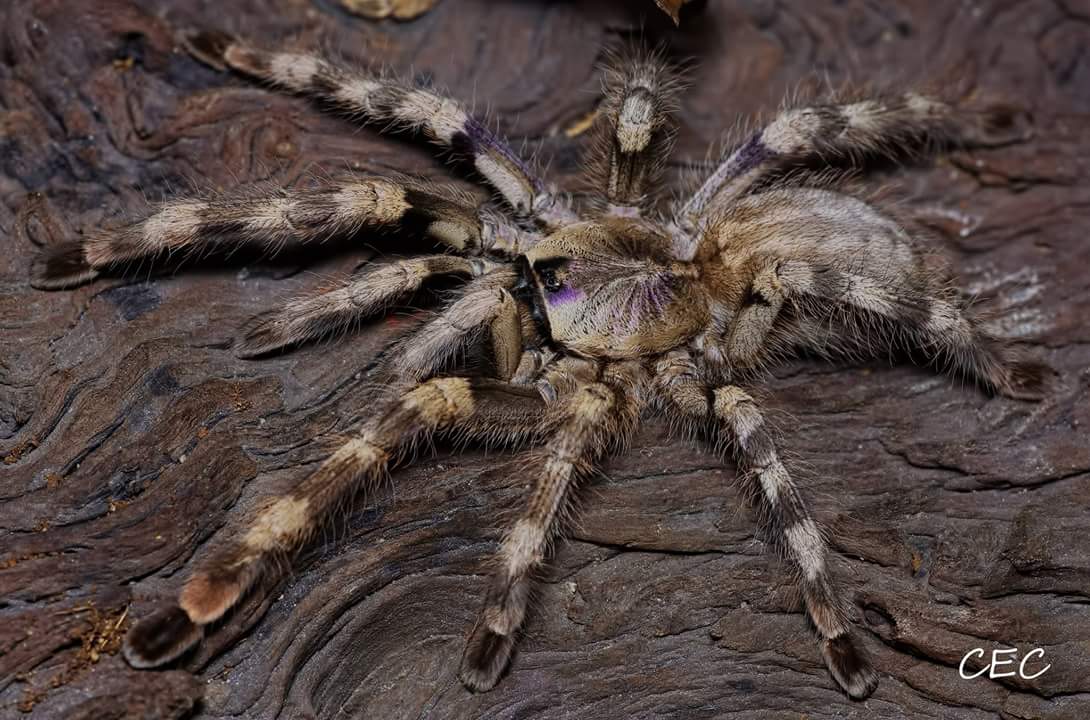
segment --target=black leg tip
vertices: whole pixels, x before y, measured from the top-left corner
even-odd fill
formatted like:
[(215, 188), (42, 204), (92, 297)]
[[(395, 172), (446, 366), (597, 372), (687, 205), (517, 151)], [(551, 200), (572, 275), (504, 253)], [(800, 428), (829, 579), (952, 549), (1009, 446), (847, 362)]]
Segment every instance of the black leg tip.
[(1033, 361), (1018, 361), (1011, 364), (1007, 376), (1007, 381), (1001, 389), (1003, 395), (1019, 400), (1036, 401), (1044, 399), (1050, 391), (1055, 377), (1055, 371), (1046, 364)]
[(191, 621), (185, 611), (175, 604), (156, 612), (141, 620), (129, 630), (123, 642), (122, 654), (130, 666), (139, 669), (153, 668), (170, 662), (183, 654), (200, 640), (203, 634), (202, 628)]
[(515, 639), (510, 635), (501, 635), (488, 629), (482, 621), (476, 627), (467, 642), (459, 672), (459, 678), (465, 687), (474, 692), (486, 692), (495, 687), (509, 663)]
[(877, 687), (879, 679), (866, 656), (856, 645), (851, 636), (846, 633), (835, 638), (825, 641), (823, 645), (823, 654), (828, 668), (836, 681), (851, 698), (861, 700), (870, 696)]
[(98, 272), (86, 260), (81, 243), (73, 241), (61, 243), (43, 250), (32, 262), (30, 281), (32, 287), (43, 290), (55, 290), (69, 288), (90, 282), (98, 276)]

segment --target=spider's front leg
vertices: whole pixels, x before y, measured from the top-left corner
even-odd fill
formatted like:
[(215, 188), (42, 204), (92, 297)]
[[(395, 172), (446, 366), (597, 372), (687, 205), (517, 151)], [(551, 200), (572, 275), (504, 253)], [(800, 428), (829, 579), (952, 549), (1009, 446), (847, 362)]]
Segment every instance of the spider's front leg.
[(636, 362), (626, 362), (605, 366), (597, 380), (580, 385), (562, 406), (562, 419), (537, 460), (537, 480), (522, 516), (508, 532), (502, 544), (479, 618), (467, 641), (459, 674), (463, 683), (472, 690), (485, 691), (494, 687), (509, 661), (517, 633), (524, 619), (534, 573), (542, 568), (549, 542), (556, 535), (574, 480), (592, 471), (595, 462), (611, 448), (626, 441), (635, 430), (643, 401), (641, 389), (646, 380), (646, 371)]
[(440, 187), (426, 187), (413, 181), (361, 176), (327, 183), (317, 187), (278, 191), (273, 194), (166, 201), (141, 220), (113, 230), (98, 231), (81, 240), (62, 243), (45, 250), (33, 263), (31, 284), (41, 289), (60, 289), (90, 281), (109, 268), (140, 260), (181, 253), (189, 255), (212, 249), (254, 245), (273, 253), (288, 245), (313, 245), (337, 236), (346, 237), (362, 230), (416, 229), (453, 252), (473, 255), (488, 249), (505, 230), (486, 222), (473, 204), (462, 193)]
[(768, 523), (776, 544), (796, 569), (807, 612), (822, 640), (821, 647), (826, 664), (839, 685), (853, 698), (866, 698), (876, 689), (878, 678), (866, 656), (851, 637), (851, 625), (845, 605), (833, 583), (827, 567), (828, 548), (822, 530), (812, 517), (777, 452), (772, 435), (759, 408), (753, 398), (741, 388), (733, 385), (712, 387), (701, 381), (699, 373), (688, 353), (678, 352), (664, 359), (656, 367), (656, 388), (667, 408), (690, 423), (706, 424), (717, 446), (731, 447), (750, 495), (758, 507), (760, 516)]
[(420, 131), (430, 140), (465, 157), (519, 215), (535, 218), (548, 228), (574, 220), (571, 210), (548, 188), (543, 180), (505, 143), (456, 101), (422, 87), (416, 87), (383, 75), (347, 70), (313, 54), (267, 51), (251, 47), (228, 35), (216, 31), (192, 34), (187, 43), (195, 56), (215, 67), (224, 66), (296, 93), (307, 95), (361, 120), (383, 123), (392, 128)]
[(223, 616), (262, 575), (277, 571), (280, 560), (293, 554), (343, 509), (345, 502), (372, 484), (411, 447), (439, 432), (454, 433), (464, 439), (499, 445), (532, 442), (548, 434), (555, 425), (556, 415), (535, 390), (494, 381), (446, 377), (430, 379), (409, 389), (380, 413), (356, 438), (348, 441), (291, 492), (269, 501), (251, 520), (243, 535), (215, 551), (186, 582), (176, 603), (156, 612), (137, 623), (126, 636), (122, 652), (131, 665), (139, 668), (156, 667), (176, 658), (201, 639), (204, 626)]

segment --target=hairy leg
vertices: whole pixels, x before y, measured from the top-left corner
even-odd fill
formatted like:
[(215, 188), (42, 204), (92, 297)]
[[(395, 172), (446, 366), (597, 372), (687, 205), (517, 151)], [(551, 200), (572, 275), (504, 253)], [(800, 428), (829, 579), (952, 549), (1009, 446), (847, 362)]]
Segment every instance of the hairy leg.
[(409, 297), (431, 279), (446, 275), (479, 277), (494, 265), (487, 260), (449, 255), (435, 255), (397, 260), (389, 263), (368, 265), (358, 274), (306, 296), (295, 298), (275, 309), (254, 317), (248, 324), (238, 342), (236, 352), (241, 357), (253, 357), (290, 345), (342, 333), (363, 320), (380, 315), (392, 305)]
[(702, 381), (691, 359), (685, 353), (677, 353), (660, 362), (656, 368), (656, 384), (664, 406), (690, 423), (704, 424), (719, 445), (731, 448), (747, 488), (778, 547), (798, 571), (798, 579), (808, 614), (821, 638), (824, 658), (835, 680), (852, 698), (865, 698), (875, 690), (878, 680), (865, 655), (855, 644), (850, 633), (851, 625), (845, 605), (833, 583), (827, 567), (828, 549), (821, 528), (813, 519), (779, 456), (763, 415), (753, 398), (737, 386), (710, 387)]
[(439, 432), (452, 433), (459, 438), (503, 445), (536, 441), (551, 432), (557, 422), (538, 394), (526, 388), (492, 381), (475, 381), (464, 378), (435, 378), (408, 389), (363, 429), (359, 436), (347, 442), (290, 493), (269, 500), (251, 520), (244, 533), (212, 554), (185, 583), (177, 602), (141, 620), (127, 634), (123, 648), (125, 658), (136, 668), (154, 667), (176, 659), (203, 636), (203, 627), (223, 616), (262, 575), (276, 571), (281, 562), (306, 543), (360, 491), (370, 486), (400, 457), (408, 453), (414, 445)]
[(746, 192), (772, 171), (818, 159), (838, 158), (856, 161), (863, 157), (879, 154), (899, 154), (918, 149), (925, 144), (961, 143), (983, 145), (1011, 140), (1001, 132), (1013, 114), (1009, 108), (995, 108), (980, 112), (963, 111), (937, 99), (910, 92), (887, 99), (871, 99), (840, 105), (819, 105), (781, 111), (765, 128), (752, 135), (727, 156), (677, 213), (679, 225), (686, 231), (696, 232), (732, 199)]
[(605, 367), (597, 381), (579, 386), (562, 407), (563, 417), (538, 460), (537, 483), (522, 515), (504, 539), (478, 621), (467, 641), (459, 675), (465, 686), (476, 691), (486, 691), (493, 687), (508, 664), (517, 633), (524, 619), (534, 573), (542, 568), (548, 544), (556, 533), (574, 481), (592, 470), (594, 464), (613, 444), (625, 441), (635, 431), (641, 407), (641, 392), (645, 371), (635, 363), (620, 363)]
[[(919, 349), (935, 360), (946, 365), (948, 371), (971, 379), (987, 391), (1022, 399), (1040, 399), (1049, 371), (1044, 365), (1022, 359), (968, 316), (959, 304), (922, 283), (892, 282), (871, 276), (812, 264), (797, 259), (778, 264), (777, 273), (785, 293), (809, 316), (827, 315), (836, 307), (847, 308), (863, 317), (854, 325), (885, 339), (901, 335), (907, 350)], [(893, 326), (888, 330), (867, 327), (866, 316), (881, 318)]]
[(397, 128), (423, 132), (430, 140), (467, 158), (518, 214), (538, 219), (548, 226), (571, 221), (571, 212), (517, 154), (456, 102), (424, 88), (415, 87), (381, 75), (347, 71), (314, 54), (262, 51), (224, 34), (211, 32), (193, 35), (188, 40), (191, 51), (199, 58), (219, 68), (225, 65), (237, 71), (291, 91), (310, 96), (351, 116)]
[(271, 195), (178, 200), (161, 203), (145, 218), (121, 228), (96, 232), (83, 240), (60, 244), (46, 250), (35, 262), (32, 269), (32, 285), (46, 290), (84, 283), (113, 266), (145, 258), (183, 253), (190, 254), (218, 247), (257, 245), (273, 253), (285, 246), (319, 243), (335, 236), (346, 236), (364, 229), (415, 229), (456, 253), (476, 254), (489, 248), (482, 245), (482, 233), (489, 238), (512, 231), (483, 226), (481, 215), (469, 199), (454, 191), (425, 186), (412, 181), (362, 177), (331, 182), (315, 188), (276, 191)]
[(601, 107), (597, 140), (588, 167), (609, 204), (608, 212), (621, 215), (638, 214), (650, 194), (671, 149), (676, 129), (670, 115), (677, 107), (676, 97), (680, 87), (676, 74), (659, 55), (644, 50), (613, 57), (605, 69), (604, 82), (605, 99)]

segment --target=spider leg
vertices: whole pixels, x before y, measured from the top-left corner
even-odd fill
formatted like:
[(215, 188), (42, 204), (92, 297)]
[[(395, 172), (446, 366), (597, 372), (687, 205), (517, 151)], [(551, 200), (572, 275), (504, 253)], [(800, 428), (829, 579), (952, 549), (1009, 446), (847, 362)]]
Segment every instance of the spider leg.
[(965, 313), (959, 304), (932, 289), (834, 268), (818, 266), (799, 260), (780, 263), (777, 273), (784, 291), (800, 304), (818, 308), (825, 313), (837, 305), (888, 321), (893, 327), (907, 335), (911, 346), (918, 347), (935, 359), (946, 362), (950, 371), (970, 378), (987, 391), (1022, 399), (1040, 399), (1049, 370), (1044, 365), (1019, 358)]
[(487, 336), (496, 366), (496, 374), (506, 381), (514, 375), (522, 358), (522, 311), (509, 290), (518, 277), (514, 267), (505, 264), (468, 283), (458, 297), (435, 317), (396, 345), (389, 353), (386, 368), (391, 377), (421, 379), (431, 376), (452, 362), (457, 356), (483, 337)]
[(515, 211), (523, 216), (536, 218), (548, 227), (575, 219), (571, 212), (519, 156), (453, 99), (381, 75), (345, 70), (314, 54), (262, 51), (222, 33), (209, 32), (195, 34), (188, 39), (190, 49), (198, 58), (218, 67), (225, 65), (239, 72), (293, 92), (307, 95), (352, 116), (394, 127), (423, 132), (428, 139), (471, 160), (477, 172), (489, 182)]
[(538, 462), (537, 481), (521, 517), (508, 532), (503, 542), (478, 620), (467, 641), (459, 674), (464, 685), (475, 691), (487, 691), (495, 685), (509, 661), (516, 634), (524, 619), (534, 573), (542, 568), (549, 542), (556, 534), (574, 481), (592, 470), (595, 462), (613, 445), (630, 437), (637, 425), (642, 402), (640, 389), (646, 373), (636, 362), (607, 365), (598, 380), (579, 386), (563, 405), (564, 417), (544, 447)]
[(492, 263), (478, 258), (471, 259), (450, 255), (434, 255), (397, 260), (389, 263), (369, 265), (358, 274), (305, 296), (292, 299), (274, 310), (256, 316), (248, 324), (237, 343), (236, 353), (241, 357), (254, 357), (286, 346), (341, 333), (361, 320), (379, 315), (392, 305), (409, 297), (431, 279), (446, 275), (480, 277)]
[(263, 246), (273, 253), (285, 246), (316, 244), (335, 236), (347, 236), (365, 229), (415, 228), (444, 247), (461, 254), (478, 254), (497, 245), (518, 245), (516, 240), (496, 238), (518, 232), (513, 228), (493, 224), (457, 192), (425, 187), (410, 180), (363, 177), (330, 182), (316, 188), (285, 189), (262, 197), (228, 197), (166, 201), (142, 220), (114, 230), (99, 231), (80, 241), (58, 244), (36, 259), (32, 269), (32, 285), (45, 289), (63, 288), (86, 282), (113, 265), (180, 252), (192, 253), (216, 247), (232, 247), (247, 244)]
[(793, 164), (803, 165), (811, 161), (837, 158), (853, 161), (877, 154), (896, 154), (928, 143), (938, 145), (959, 142), (982, 146), (1011, 140), (1002, 136), (1002, 129), (1011, 123), (1012, 111), (1008, 108), (994, 108), (979, 112), (963, 111), (937, 99), (910, 92), (886, 100), (874, 99), (839, 105), (832, 104), (782, 110), (766, 127), (752, 135), (731, 152), (679, 210), (676, 215), (679, 225), (691, 234), (698, 233), (704, 222), (726, 206), (730, 200), (747, 192), (772, 172)]
[(598, 135), (588, 167), (598, 186), (605, 193), (611, 215), (639, 215), (672, 147), (676, 128), (670, 116), (677, 106), (677, 95), (681, 87), (675, 72), (658, 54), (643, 50), (613, 57), (604, 72), (604, 100), (599, 110)]
[(122, 652), (131, 665), (139, 668), (156, 667), (177, 658), (202, 637), (203, 627), (221, 617), (240, 600), (259, 577), (275, 571), (280, 561), (301, 548), (360, 491), (374, 485), (388, 467), (409, 454), (413, 446), (437, 433), (451, 433), (462, 439), (501, 445), (536, 441), (550, 433), (557, 420), (538, 394), (531, 389), (493, 381), (450, 377), (430, 379), (405, 391), (355, 437), (344, 444), (291, 492), (270, 500), (251, 519), (243, 535), (219, 549), (187, 580), (176, 603), (160, 610), (139, 621), (126, 636)]
[(854, 642), (850, 633), (851, 625), (845, 605), (831, 579), (827, 565), (828, 550), (822, 529), (813, 518), (779, 456), (764, 417), (754, 399), (741, 388), (734, 385), (712, 387), (701, 381), (699, 373), (688, 354), (681, 352), (667, 357), (656, 365), (656, 389), (665, 405), (690, 423), (706, 425), (717, 443), (732, 450), (748, 492), (759, 508), (760, 514), (768, 523), (776, 544), (796, 569), (807, 612), (822, 640), (822, 650), (828, 668), (840, 686), (853, 698), (865, 698), (875, 690), (878, 678), (864, 653)]

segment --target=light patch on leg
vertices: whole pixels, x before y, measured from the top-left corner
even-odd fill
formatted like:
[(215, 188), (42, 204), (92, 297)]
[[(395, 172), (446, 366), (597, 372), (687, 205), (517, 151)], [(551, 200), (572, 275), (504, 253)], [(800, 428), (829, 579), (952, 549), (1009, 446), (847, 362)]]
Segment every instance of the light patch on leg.
[(350, 440), (340, 447), (331, 459), (332, 462), (343, 460), (350, 460), (358, 467), (362, 469), (372, 468), (385, 463), (387, 459), (387, 453), (367, 436)]
[(390, 224), (398, 222), (411, 207), (407, 201), (404, 188), (391, 183), (378, 181), (365, 181), (346, 185), (335, 194), (335, 200), (343, 217), (346, 222), (362, 222), (382, 224)]
[(346, 81), (335, 90), (334, 95), (337, 100), (348, 105), (357, 107), (370, 115), (375, 115), (374, 109), (371, 103), (373, 95), (382, 88), (382, 83), (366, 78), (353, 78)]
[(651, 98), (645, 94), (631, 95), (626, 98), (619, 114), (616, 135), (621, 152), (627, 154), (639, 153), (647, 148), (651, 141), (653, 126), (654, 109)]
[(427, 229), (427, 234), (454, 249), (462, 250), (472, 246), (476, 236), (466, 225), (457, 222), (444, 220), (438, 220), (431, 223)]
[(928, 332), (934, 334), (948, 334), (958, 331), (967, 330), (967, 323), (957, 308), (949, 303), (939, 301), (932, 305), (926, 326)]
[(277, 549), (285, 545), (285, 541), (297, 536), (307, 529), (310, 518), (308, 511), (309, 501), (305, 499), (296, 499), (290, 496), (280, 498), (260, 514), (244, 537), (242, 542), (249, 548), (261, 552)]
[(271, 57), (269, 65), (269, 74), (272, 80), (294, 90), (304, 90), (308, 88), (320, 68), (320, 61), (313, 56), (301, 54), (279, 53)]
[[(201, 213), (207, 208), (204, 202), (193, 201), (169, 204), (145, 220), (143, 228), (143, 240), (148, 247), (154, 250), (183, 246), (192, 242), (201, 223)], [(89, 259), (94, 265), (95, 259), (89, 254)]]
[(886, 316), (893, 316), (894, 308), (888, 297), (887, 293), (880, 283), (868, 277), (859, 275), (845, 275), (848, 284), (844, 297), (845, 301), (860, 308)]
[(793, 555), (808, 581), (813, 581), (824, 571), (825, 563), (824, 559), (825, 549), (825, 544), (817, 527), (813, 520), (807, 519), (786, 529), (785, 534), (789, 546)]
[(496, 188), (504, 198), (508, 200), (517, 212), (525, 214), (530, 211), (532, 203), (532, 192), (524, 179), (516, 173), (487, 153), (480, 153), (474, 159), (474, 165), (478, 172)]
[(736, 386), (725, 386), (715, 390), (714, 397), (714, 408), (716, 415), (730, 423), (739, 442), (743, 447), (754, 431), (762, 425), (763, 418), (758, 410), (752, 406), (753, 400), (751, 396)]
[(881, 103), (873, 100), (869, 100), (847, 105), (841, 109), (850, 127), (868, 131), (877, 131), (881, 128), (880, 118), (885, 109)]
[(527, 519), (520, 519), (514, 526), (504, 542), (502, 553), (506, 566), (507, 572), (510, 577), (516, 577), (523, 574), (535, 564), (540, 562), (544, 556), (542, 552), (545, 542), (545, 532), (543, 527), (539, 524)]
[(433, 427), (439, 427), (459, 418), (472, 415), (474, 404), (472, 392), (469, 382), (466, 378), (436, 378), (425, 383), (406, 394), (404, 402), (416, 409), (425, 423)]
[(813, 109), (800, 109), (785, 112), (775, 119), (762, 133), (762, 141), (773, 152), (783, 154), (793, 154), (806, 150), (820, 131), (822, 122), (820, 117)]
[(290, 220), (290, 214), (295, 208), (295, 202), (286, 198), (273, 198), (267, 202), (255, 206), (253, 214), (249, 220), (249, 224), (254, 232), (277, 233), (290, 233), (294, 229)]
[(773, 461), (761, 472), (759, 477), (761, 485), (769, 505), (775, 505), (782, 490), (790, 487), (791, 481), (785, 467), (775, 454), (773, 454)]
[(905, 94), (905, 101), (907, 106), (913, 113), (923, 116), (930, 116), (942, 114), (946, 108), (944, 104), (922, 95), (910, 92)]

